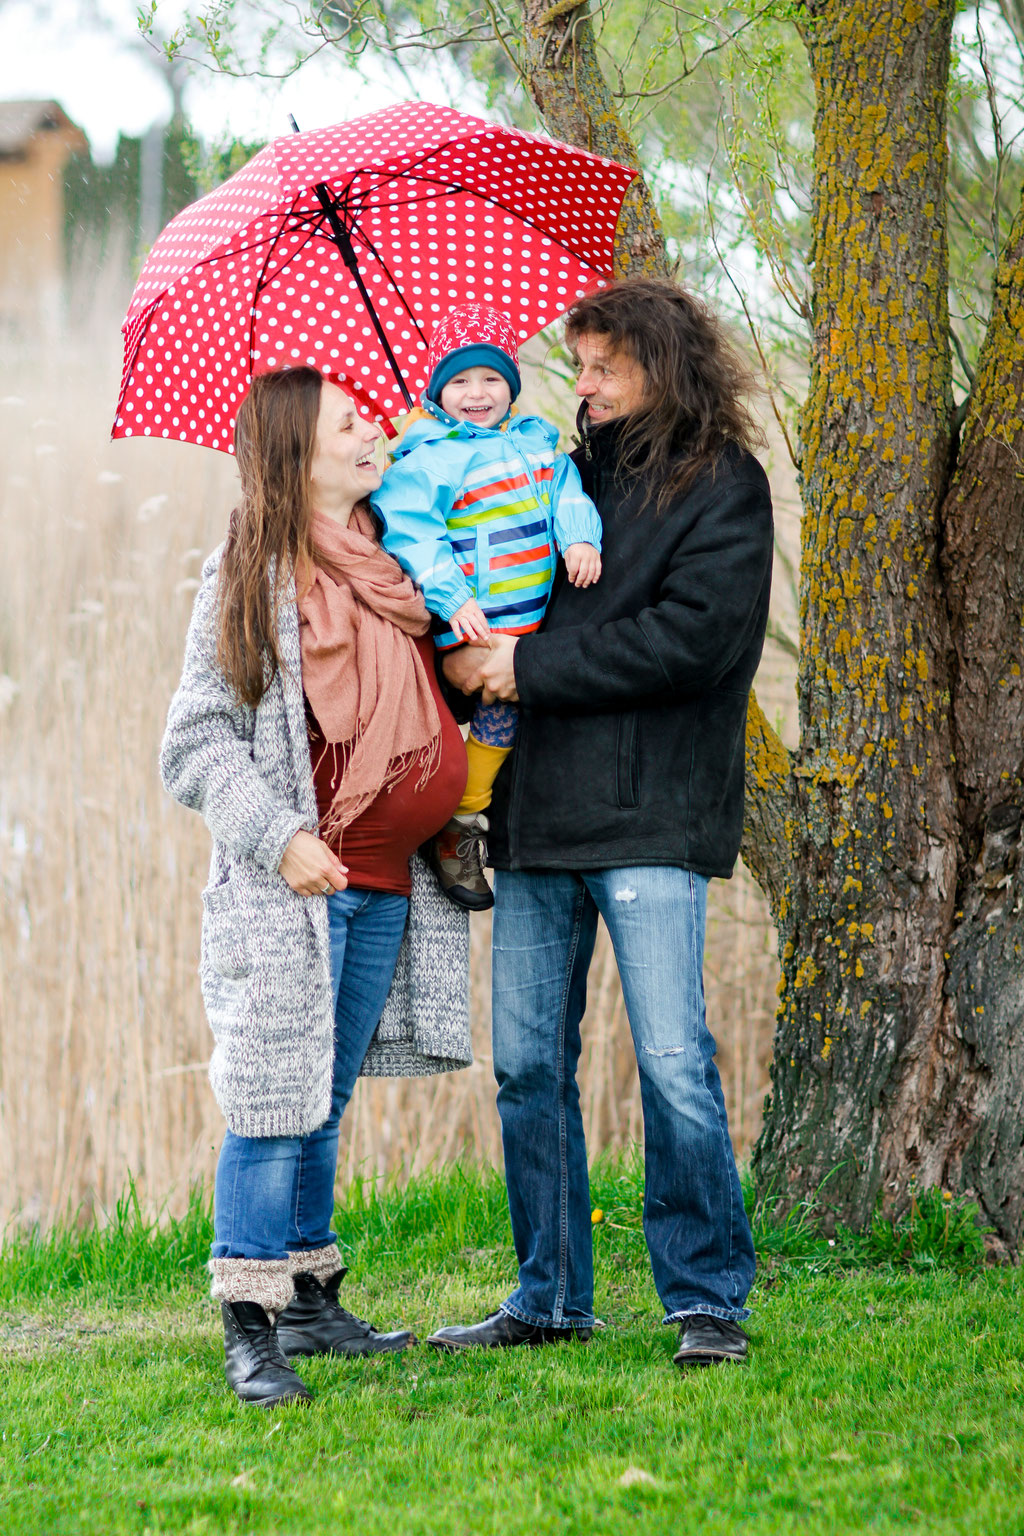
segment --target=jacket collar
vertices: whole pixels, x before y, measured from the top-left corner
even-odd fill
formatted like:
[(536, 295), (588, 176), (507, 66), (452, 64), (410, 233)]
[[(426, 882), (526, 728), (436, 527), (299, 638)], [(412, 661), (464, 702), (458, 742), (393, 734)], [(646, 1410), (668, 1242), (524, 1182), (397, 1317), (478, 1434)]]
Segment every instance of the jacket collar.
[(579, 443), (588, 462), (595, 462), (604, 467), (614, 466), (617, 460), (625, 419), (621, 417), (614, 418), (598, 426), (589, 426), (586, 401), (580, 403), (576, 418)]
[(425, 389), (420, 398), (420, 406), (423, 411), (447, 428), (464, 428), (467, 437), (505, 430), (516, 415), (514, 401), (500, 422), (494, 427), (483, 427), (453, 416), (444, 410), (438, 402), (428, 398)]

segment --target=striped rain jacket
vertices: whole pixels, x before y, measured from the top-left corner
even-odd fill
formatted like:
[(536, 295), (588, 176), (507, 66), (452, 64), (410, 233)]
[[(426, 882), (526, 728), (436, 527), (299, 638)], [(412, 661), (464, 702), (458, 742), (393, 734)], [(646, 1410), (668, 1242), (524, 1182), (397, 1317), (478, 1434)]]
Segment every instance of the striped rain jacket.
[[(538, 416), (512, 417), (501, 428), (483, 428), (454, 419), (434, 405), (407, 429), (371, 505), (384, 524), (383, 544), (421, 587), (429, 610), (446, 621), (469, 599), (475, 596), (494, 631), (518, 636), (539, 628), (551, 589), (558, 552), (578, 541), (601, 547), (601, 522), (593, 502), (584, 494), (577, 469), (567, 455), (556, 451), (558, 431)], [(434, 637), (441, 649), (458, 643), (449, 627)]]

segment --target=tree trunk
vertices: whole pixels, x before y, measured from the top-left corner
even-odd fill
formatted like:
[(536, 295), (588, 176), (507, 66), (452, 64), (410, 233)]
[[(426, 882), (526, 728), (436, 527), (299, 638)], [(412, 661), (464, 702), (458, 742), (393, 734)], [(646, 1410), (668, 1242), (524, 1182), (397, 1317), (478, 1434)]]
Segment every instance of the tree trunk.
[(814, 1198), (856, 1226), (868, 1221), (879, 1194), (899, 1203), (914, 1175), (931, 1184), (943, 1162), (942, 1149), (908, 1140), (907, 1106), (942, 1073), (945, 966), (956, 896), (958, 826), (949, 707), (950, 634), (939, 565), (939, 515), (949, 471), (951, 401), (946, 302), (945, 115), (953, 0), (927, 6), (899, 0), (824, 0), (805, 9), (803, 29), (816, 90), (816, 170), (813, 218), (814, 330), (811, 385), (802, 423), (803, 556), (801, 573), (800, 746), (792, 771), (799, 814), (788, 822), (793, 881), (776, 909), (783, 973), (770, 1108), (754, 1158), (758, 1179), (791, 1198)]
[(955, 926), (949, 945), (946, 1093), (926, 1109), (921, 1139), (947, 1148), (943, 1183), (973, 1189), (1001, 1236), (1012, 1246), (1019, 1241), (1024, 1213), (1024, 879), (1022, 848), (1024, 745), (1024, 201), (998, 264), (992, 315), (968, 409), (958, 463), (945, 507), (943, 564), (955, 650), (952, 702), (962, 833)]

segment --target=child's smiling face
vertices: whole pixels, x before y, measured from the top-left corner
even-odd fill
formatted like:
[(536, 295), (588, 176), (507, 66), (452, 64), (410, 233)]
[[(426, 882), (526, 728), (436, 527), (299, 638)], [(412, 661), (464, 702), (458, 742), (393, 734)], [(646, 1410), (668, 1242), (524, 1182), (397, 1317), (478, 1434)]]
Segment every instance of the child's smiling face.
[(462, 370), (446, 383), (440, 394), (440, 406), (452, 417), (489, 428), (495, 427), (503, 420), (511, 405), (511, 389), (506, 379), (497, 370), (484, 366), (473, 366)]

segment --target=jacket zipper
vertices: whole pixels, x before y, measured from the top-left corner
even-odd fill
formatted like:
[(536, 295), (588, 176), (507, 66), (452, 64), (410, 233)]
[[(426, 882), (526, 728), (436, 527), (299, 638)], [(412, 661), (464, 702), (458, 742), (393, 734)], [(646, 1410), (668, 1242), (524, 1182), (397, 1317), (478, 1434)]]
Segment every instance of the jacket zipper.
[(507, 825), (508, 831), (508, 848), (509, 864), (511, 869), (518, 869), (520, 865), (518, 848), (519, 842), (520, 805), (518, 795), (518, 788), (520, 776), (520, 763), (524, 750), (523, 733), (520, 726), (516, 748), (512, 753), (511, 782), (509, 790), (509, 808)]

